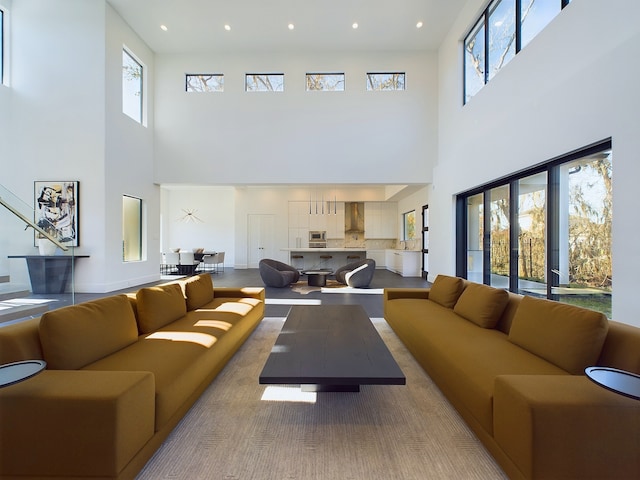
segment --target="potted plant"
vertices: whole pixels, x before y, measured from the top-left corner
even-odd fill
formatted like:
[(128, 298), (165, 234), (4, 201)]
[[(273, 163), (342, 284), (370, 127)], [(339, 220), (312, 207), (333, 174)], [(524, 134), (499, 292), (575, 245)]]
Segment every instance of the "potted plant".
[[(39, 231), (36, 235), (37, 239), (37, 243), (40, 255), (46, 256), (49, 255), (54, 255), (58, 246), (52, 242), (45, 236), (41, 233)], [(57, 233), (56, 229), (53, 224), (45, 220), (41, 220), (38, 224), (39, 227), (52, 237), (56, 237)]]

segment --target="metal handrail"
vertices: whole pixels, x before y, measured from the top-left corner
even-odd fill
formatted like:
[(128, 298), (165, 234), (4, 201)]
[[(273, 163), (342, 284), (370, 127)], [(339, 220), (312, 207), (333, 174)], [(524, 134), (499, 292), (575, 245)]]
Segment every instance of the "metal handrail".
[(26, 228), (31, 227), (41, 235), (53, 243), (64, 251), (68, 251), (68, 246), (61, 243), (58, 239), (54, 237), (46, 231), (16, 209), (8, 203), (0, 196), (0, 204), (6, 208), (20, 219), (27, 224)]

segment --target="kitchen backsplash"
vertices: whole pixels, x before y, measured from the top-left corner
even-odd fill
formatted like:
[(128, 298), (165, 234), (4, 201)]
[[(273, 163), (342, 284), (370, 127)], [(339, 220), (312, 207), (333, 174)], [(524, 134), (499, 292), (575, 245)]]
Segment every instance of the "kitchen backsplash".
[(379, 250), (400, 248), (396, 239), (366, 239), (361, 235), (351, 235), (347, 234), (344, 240), (338, 239), (327, 239), (327, 248), (361, 248), (365, 250)]

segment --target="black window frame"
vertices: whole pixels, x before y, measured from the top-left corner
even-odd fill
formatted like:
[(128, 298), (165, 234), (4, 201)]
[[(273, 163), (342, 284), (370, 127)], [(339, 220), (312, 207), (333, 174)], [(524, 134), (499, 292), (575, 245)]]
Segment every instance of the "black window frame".
[[(489, 19), (491, 13), (501, 1), (510, 1), (514, 2), (515, 12), (515, 56), (519, 53), (522, 47), (521, 42), (522, 38), (521, 25), (521, 10), (522, 0), (492, 0), (475, 20), (470, 28), (464, 37), (463, 44), (462, 66), (463, 78), (462, 100), (464, 106), (468, 102), (467, 97), (466, 60), (466, 53), (465, 48), (470, 35), (474, 32), (480, 23), (484, 23), (484, 56), (483, 87), (489, 82)], [(571, 0), (557, 0), (560, 4), (560, 11), (570, 4)]]
[(6, 20), (5, 10), (0, 6), (0, 85), (5, 85), (5, 80), (4, 76), (5, 72), (5, 53), (6, 23), (5, 18)]
[[(553, 288), (557, 286), (552, 271), (559, 269), (560, 258), (558, 249), (560, 217), (559, 209), (560, 199), (560, 190), (559, 167), (569, 162), (607, 150), (612, 149), (612, 139), (608, 138), (533, 166), (513, 173), (456, 195), (455, 218), (456, 237), (455, 242), (455, 267), (456, 275), (462, 278), (467, 278), (468, 265), (467, 258), (468, 221), (467, 202), (469, 197), (482, 194), (484, 201), (484, 211), (489, 212), (490, 194), (493, 188), (508, 186), (510, 198), (518, 198), (518, 183), (521, 179), (541, 173), (547, 173), (547, 243), (546, 247), (547, 257), (546, 265), (547, 277), (553, 280), (547, 282), (547, 299), (558, 300), (558, 295), (553, 293)], [(517, 220), (517, 208), (510, 208), (510, 215), (510, 246), (511, 250), (509, 278), (509, 291), (517, 292), (518, 269)], [(490, 241), (486, 237), (483, 246), (483, 283), (490, 286)], [(491, 228), (488, 223), (489, 215), (485, 215), (485, 238)]]

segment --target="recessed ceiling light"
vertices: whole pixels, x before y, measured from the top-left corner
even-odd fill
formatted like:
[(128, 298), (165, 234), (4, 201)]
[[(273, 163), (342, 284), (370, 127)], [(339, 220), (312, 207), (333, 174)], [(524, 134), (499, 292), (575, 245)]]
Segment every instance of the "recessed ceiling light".
[(418, 27), (418, 29), (423, 27), (423, 23), (424, 22), (421, 21), (417, 22), (416, 27), (417, 29)]
[(352, 24), (352, 28), (355, 29), (357, 29), (359, 25), (357, 24), (359, 23), (355, 22)]
[(294, 30), (295, 27), (293, 23), (289, 23), (288, 25), (288, 29), (290, 30)]
[(168, 27), (167, 26), (163, 24), (164, 25), (160, 25), (161, 30), (166, 31), (168, 30)]
[(225, 24), (224, 27), (224, 28), (226, 31), (230, 31), (231, 30), (231, 26), (229, 24)]

